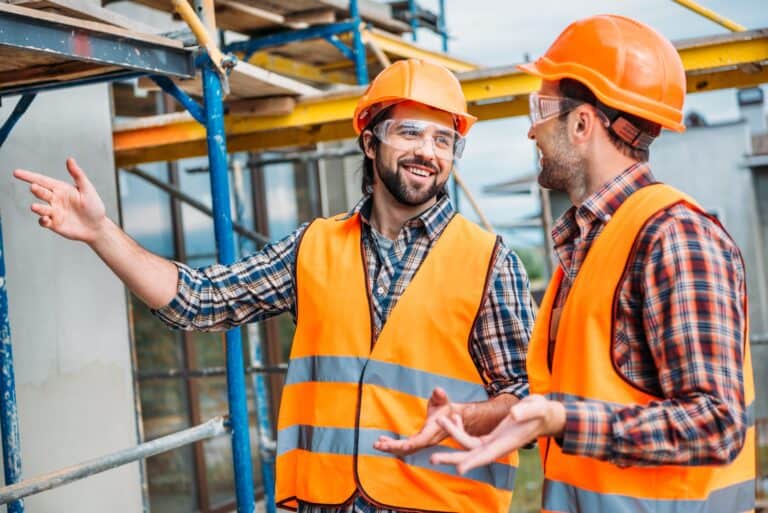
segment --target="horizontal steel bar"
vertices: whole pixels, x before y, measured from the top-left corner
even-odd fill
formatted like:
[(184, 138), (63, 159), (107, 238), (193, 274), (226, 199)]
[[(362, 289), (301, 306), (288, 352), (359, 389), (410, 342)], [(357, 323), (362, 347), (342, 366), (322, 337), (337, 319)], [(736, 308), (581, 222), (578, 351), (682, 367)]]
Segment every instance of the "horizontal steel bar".
[[(197, 378), (221, 376), (226, 375), (226, 368), (222, 366), (220, 367), (210, 367), (198, 369), (170, 369), (163, 371), (155, 371), (137, 372), (136, 376), (139, 380), (160, 379), (191, 378)], [(261, 373), (268, 374), (285, 374), (287, 371), (287, 365), (268, 366), (250, 366), (245, 368), (245, 374), (257, 374)]]
[(141, 444), (135, 447), (120, 451), (59, 470), (28, 479), (7, 487), (0, 488), (0, 505), (31, 495), (52, 489), (89, 476), (129, 463), (178, 448), (188, 444), (211, 438), (227, 432), (223, 417), (216, 417), (203, 424), (147, 442)]
[(19, 13), (3, 10), (0, 14), (0, 45), (16, 49), (32, 51), (90, 63), (117, 66), (145, 72), (189, 78), (194, 77), (193, 50), (179, 47), (167, 46), (145, 40), (128, 38), (123, 35), (94, 30), (85, 25), (77, 27), (49, 19), (33, 17)]
[[(185, 203), (210, 217), (213, 217), (213, 210), (191, 196), (164, 182), (137, 168), (119, 168), (124, 171), (143, 179), (167, 193), (173, 197)], [(233, 223), (233, 230), (237, 233), (257, 243), (266, 244), (270, 242), (269, 238), (238, 223)]]
[(332, 24), (314, 26), (305, 29), (285, 31), (244, 41), (235, 42), (230, 44), (225, 47), (225, 52), (231, 53), (238, 52), (242, 52), (246, 55), (245, 60), (253, 53), (257, 51), (265, 48), (278, 46), (293, 42), (320, 38), (350, 31), (356, 28), (354, 22), (341, 22)]

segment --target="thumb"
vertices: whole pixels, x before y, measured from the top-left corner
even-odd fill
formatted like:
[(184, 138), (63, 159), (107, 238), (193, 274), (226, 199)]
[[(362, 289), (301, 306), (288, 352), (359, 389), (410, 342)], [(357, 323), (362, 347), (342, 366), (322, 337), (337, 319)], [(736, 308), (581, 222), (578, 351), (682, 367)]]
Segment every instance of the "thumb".
[(91, 188), (92, 190), (92, 185), (85, 173), (79, 166), (76, 162), (75, 159), (71, 157), (67, 159), (66, 164), (68, 171), (70, 175), (73, 179), (76, 186), (81, 192), (84, 189)]
[(435, 387), (432, 392), (429, 401), (433, 406), (441, 406), (449, 403), (449, 399), (446, 392), (440, 387)]

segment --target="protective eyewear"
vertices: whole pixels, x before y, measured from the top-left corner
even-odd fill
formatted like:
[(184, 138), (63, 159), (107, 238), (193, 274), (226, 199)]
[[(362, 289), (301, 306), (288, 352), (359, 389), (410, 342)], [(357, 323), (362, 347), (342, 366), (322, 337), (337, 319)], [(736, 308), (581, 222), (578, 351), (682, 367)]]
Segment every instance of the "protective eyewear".
[(534, 92), (529, 95), (529, 116), (532, 126), (538, 124), (570, 111), (583, 103), (577, 100), (565, 97), (541, 95)]
[(436, 158), (443, 160), (457, 160), (461, 158), (465, 145), (465, 138), (458, 132), (443, 125), (421, 120), (403, 119), (387, 119), (376, 125), (372, 131), (380, 141), (394, 148), (404, 151), (414, 151), (421, 148), (430, 141)]

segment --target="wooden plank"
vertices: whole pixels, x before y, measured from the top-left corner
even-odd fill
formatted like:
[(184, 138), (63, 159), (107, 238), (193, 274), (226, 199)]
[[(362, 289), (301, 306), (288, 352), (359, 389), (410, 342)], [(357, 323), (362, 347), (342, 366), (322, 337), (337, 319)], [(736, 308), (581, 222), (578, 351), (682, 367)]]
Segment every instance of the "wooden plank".
[[(285, 95), (296, 96), (315, 95), (321, 93), (321, 91), (296, 80), (280, 75), (242, 61), (238, 61), (237, 65), (233, 68), (229, 76), (230, 96), (234, 98), (254, 98)], [(199, 97), (203, 97), (203, 91), (201, 79), (199, 75), (193, 80), (181, 80), (175, 79), (176, 84), (182, 89), (190, 94)], [(155, 91), (158, 87), (149, 78), (141, 77), (139, 81), (139, 87)]]
[(285, 19), (282, 15), (252, 6), (240, 1), (224, 0), (220, 0), (216, 2), (216, 15), (218, 26), (225, 29), (244, 33), (267, 28), (280, 27), (285, 25)]
[(291, 113), (295, 107), (297, 101), (292, 97), (284, 96), (286, 97), (277, 97), (228, 101), (225, 106), (227, 113), (234, 116), (276, 116), (287, 115)]
[(137, 32), (152, 34), (160, 33), (162, 29), (145, 24), (131, 18), (88, 1), (82, 0), (11, 0), (6, 3), (37, 10), (42, 10), (65, 16), (108, 24)]
[(308, 26), (320, 24), (327, 24), (336, 22), (336, 12), (332, 9), (314, 9), (306, 11), (301, 11), (290, 13), (285, 15), (285, 21), (292, 24), (301, 23), (305, 24)]
[(183, 48), (182, 42), (152, 34), (141, 33), (102, 23), (74, 18), (68, 16), (36, 10), (4, 3), (0, 3), (0, 12), (10, 13), (36, 19), (67, 26), (77, 29), (84, 29), (93, 32), (97, 32), (120, 36), (130, 39), (168, 47), (179, 48)]

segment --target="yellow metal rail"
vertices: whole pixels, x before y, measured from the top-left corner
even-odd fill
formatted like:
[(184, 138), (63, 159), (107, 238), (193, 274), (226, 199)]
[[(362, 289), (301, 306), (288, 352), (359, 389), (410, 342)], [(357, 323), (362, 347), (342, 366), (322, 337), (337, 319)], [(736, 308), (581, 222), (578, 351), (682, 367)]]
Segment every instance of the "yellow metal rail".
[[(226, 124), (229, 151), (259, 150), (306, 145), (320, 142), (353, 137), (350, 119), (356, 102), (364, 88), (355, 87), (344, 93), (300, 99), (291, 115), (260, 117), (227, 117)], [(763, 29), (683, 42), (677, 45), (688, 75), (688, 92), (696, 92), (735, 87), (744, 87), (768, 82), (768, 29)], [(190, 118), (170, 117), (159, 117), (118, 125), (114, 132), (114, 146), (117, 166), (127, 166), (145, 162), (168, 160), (203, 155), (206, 150), (204, 129)], [(539, 88), (538, 80), (507, 67), (477, 70), (459, 75), (472, 112), (482, 120), (523, 115), (527, 114), (527, 94)]]

